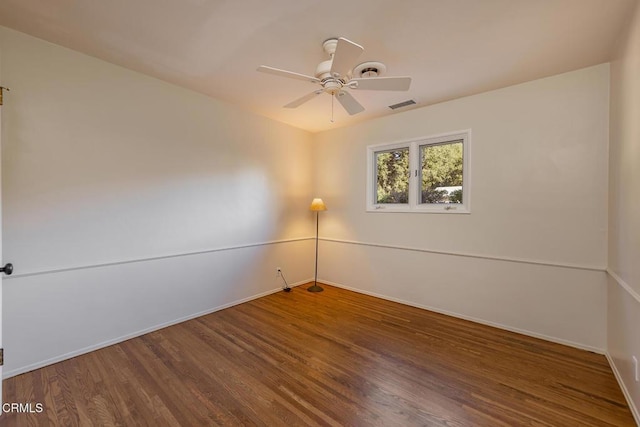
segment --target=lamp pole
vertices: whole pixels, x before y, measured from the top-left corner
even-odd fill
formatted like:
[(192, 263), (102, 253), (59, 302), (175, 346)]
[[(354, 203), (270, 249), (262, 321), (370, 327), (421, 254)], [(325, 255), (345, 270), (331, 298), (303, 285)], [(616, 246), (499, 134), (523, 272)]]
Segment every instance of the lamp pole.
[(320, 292), (324, 289), (317, 284), (318, 269), (318, 256), (319, 226), (319, 211), (327, 209), (322, 199), (313, 199), (311, 206), (311, 210), (316, 211), (316, 232), (315, 263), (315, 267), (314, 284), (307, 289), (308, 291), (313, 292)]

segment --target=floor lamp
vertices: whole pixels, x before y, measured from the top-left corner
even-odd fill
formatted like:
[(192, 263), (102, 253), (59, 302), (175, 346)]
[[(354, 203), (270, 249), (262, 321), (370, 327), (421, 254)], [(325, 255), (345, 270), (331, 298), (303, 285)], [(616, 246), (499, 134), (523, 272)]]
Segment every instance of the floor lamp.
[(318, 242), (319, 220), (319, 211), (323, 211), (327, 210), (326, 206), (321, 198), (314, 198), (311, 203), (310, 210), (316, 212), (316, 249), (315, 268), (314, 285), (310, 286), (307, 290), (311, 292), (320, 292), (324, 289), (317, 284), (318, 268)]

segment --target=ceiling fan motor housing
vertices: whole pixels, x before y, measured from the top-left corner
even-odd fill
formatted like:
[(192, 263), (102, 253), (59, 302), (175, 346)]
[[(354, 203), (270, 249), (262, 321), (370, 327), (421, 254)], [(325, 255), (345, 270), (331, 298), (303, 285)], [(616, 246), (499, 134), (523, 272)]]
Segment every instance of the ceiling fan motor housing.
[(332, 59), (331, 59), (324, 61), (319, 64), (318, 65), (315, 72), (315, 75), (318, 79), (323, 80), (327, 78), (331, 77), (330, 71), (331, 69), (332, 63)]

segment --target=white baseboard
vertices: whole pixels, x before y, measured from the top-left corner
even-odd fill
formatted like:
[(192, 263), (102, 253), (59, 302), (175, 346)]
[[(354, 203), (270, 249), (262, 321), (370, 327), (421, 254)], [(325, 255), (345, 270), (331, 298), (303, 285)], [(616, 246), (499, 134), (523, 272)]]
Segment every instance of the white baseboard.
[[(3, 372), (2, 378), (5, 379), (75, 357), (131, 339), (155, 331), (177, 324), (199, 317), (256, 299), (281, 291), (283, 288), (277, 288), (219, 306), (170, 321), (159, 324), (128, 334), (112, 339), (89, 346), (48, 359), (8, 371)], [(288, 285), (292, 288), (314, 280), (311, 278)]]
[(446, 315), (505, 330), (517, 333), (576, 348), (600, 354), (605, 354), (605, 349), (585, 345), (575, 342), (522, 329), (482, 319), (469, 316), (435, 307), (419, 304), (404, 300), (351, 287), (330, 281), (320, 279), (317, 281), (330, 285), (352, 291), (395, 302), (406, 305)]
[(617, 381), (624, 395), (629, 407), (636, 422), (640, 427), (640, 412), (633, 401), (629, 392), (615, 363), (613, 359), (607, 351), (605, 355), (607, 359)]

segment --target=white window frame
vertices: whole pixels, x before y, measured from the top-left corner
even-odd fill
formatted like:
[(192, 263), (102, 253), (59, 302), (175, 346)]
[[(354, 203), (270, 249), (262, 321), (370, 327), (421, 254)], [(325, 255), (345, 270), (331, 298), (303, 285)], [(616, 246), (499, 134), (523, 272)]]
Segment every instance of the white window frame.
[[(417, 213), (437, 213), (470, 214), (470, 194), (471, 184), (470, 180), (471, 130), (467, 130), (459, 131), (385, 144), (371, 145), (367, 147), (367, 185), (366, 208), (367, 212), (394, 212)], [(424, 204), (420, 202), (421, 182), (422, 178), (420, 168), (420, 147), (427, 145), (437, 145), (461, 140), (463, 144), (463, 199), (461, 203)], [(376, 176), (377, 172), (376, 153), (402, 148), (409, 148), (409, 167), (410, 171), (408, 204), (376, 204), (377, 184)]]

